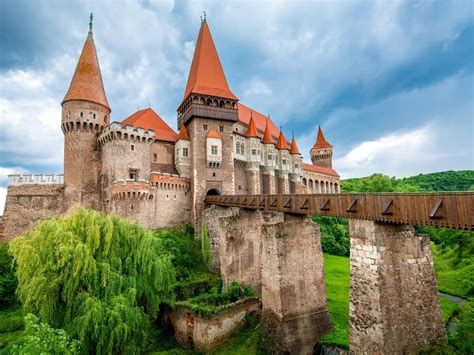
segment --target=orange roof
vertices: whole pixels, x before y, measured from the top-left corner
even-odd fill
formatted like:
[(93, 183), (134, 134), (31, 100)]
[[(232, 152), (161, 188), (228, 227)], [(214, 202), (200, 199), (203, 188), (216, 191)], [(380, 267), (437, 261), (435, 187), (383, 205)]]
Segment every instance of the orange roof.
[(294, 134), (293, 135), (292, 140), (290, 148), (290, 153), (293, 154), (300, 154), (299, 150), (297, 146)]
[(263, 143), (266, 144), (273, 143), (273, 139), (270, 132), (270, 127), (269, 123), (270, 121), (271, 120), (267, 119), (266, 122), (264, 133), (262, 140)]
[(123, 126), (127, 125), (131, 125), (135, 127), (140, 127), (146, 129), (150, 129), (155, 131), (155, 140), (159, 140), (171, 142), (175, 142), (178, 140), (178, 136), (171, 127), (168, 126), (165, 121), (150, 108), (146, 108), (138, 111), (122, 121), (121, 123)]
[(326, 140), (322, 131), (320, 127), (318, 127), (317, 139), (315, 145), (314, 143), (313, 149), (316, 148), (328, 148), (333, 146)]
[(203, 21), (201, 25), (190, 70), (184, 96), (183, 101), (192, 93), (208, 95), (237, 100), (239, 99), (232, 93), (229, 87), (211, 35), (207, 21)]
[(247, 127), (246, 136), (247, 138), (254, 137), (259, 138), (255, 124), (252, 115), (252, 111), (249, 123)]
[(179, 140), (191, 141), (187, 130), (184, 124), (182, 124), (179, 130), (178, 139)]
[(210, 138), (216, 138), (221, 139), (221, 135), (216, 131), (214, 130), (210, 130), (208, 133), (207, 137)]
[(73, 77), (68, 90), (62, 104), (66, 102), (76, 100), (87, 101), (99, 104), (109, 109), (110, 110), (109, 104), (105, 92), (95, 46), (92, 33), (92, 30), (90, 30), (85, 42)]
[(280, 132), (276, 146), (276, 148), (281, 150), (283, 149), (288, 150), (288, 147), (287, 142), (284, 136), (282, 131), (280, 129)]
[(268, 127), (269, 133), (274, 141), (276, 141), (279, 135), (280, 131), (273, 122), (273, 121), (266, 116), (240, 103), (237, 104), (238, 110), (238, 116), (239, 122), (243, 124), (248, 126), (250, 122), (251, 115), (256, 127), (258, 131), (264, 132), (268, 121)]
[(317, 173), (339, 177), (339, 176), (335, 170), (331, 168), (327, 167), (323, 167), (310, 164), (306, 163), (303, 163), (303, 170), (306, 171)]

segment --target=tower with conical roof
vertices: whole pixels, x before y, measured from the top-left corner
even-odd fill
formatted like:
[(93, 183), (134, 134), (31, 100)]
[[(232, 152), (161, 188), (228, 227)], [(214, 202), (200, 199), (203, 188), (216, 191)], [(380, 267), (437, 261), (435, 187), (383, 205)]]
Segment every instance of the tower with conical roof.
[(111, 110), (105, 92), (94, 42), (92, 27), (92, 14), (91, 14), (88, 34), (76, 67), (71, 83), (62, 103), (62, 129), (65, 137), (64, 156), (64, 177), (66, 198), (73, 203), (80, 203), (87, 207), (100, 210), (102, 208), (100, 179), (101, 169), (101, 156), (97, 141), (98, 134), (102, 131), (103, 127), (109, 123)]
[(313, 165), (332, 168), (332, 164), (333, 148), (331, 144), (325, 139), (323, 132), (319, 126), (318, 128), (317, 139), (310, 152), (311, 160)]
[(199, 32), (183, 99), (177, 110), (178, 114), (178, 127), (185, 126), (190, 138), (190, 149), (191, 159), (190, 163), (192, 203), (192, 217), (195, 225), (199, 225), (201, 212), (206, 194), (234, 194), (233, 124), (238, 121), (237, 98), (230, 89), (221, 64), (206, 18), (203, 17)]

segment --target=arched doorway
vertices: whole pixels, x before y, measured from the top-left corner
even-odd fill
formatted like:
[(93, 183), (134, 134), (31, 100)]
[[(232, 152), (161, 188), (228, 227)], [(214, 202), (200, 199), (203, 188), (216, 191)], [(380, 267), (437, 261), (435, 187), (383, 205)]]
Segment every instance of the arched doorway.
[(220, 192), (216, 189), (209, 189), (206, 194), (206, 196), (213, 196), (220, 195)]

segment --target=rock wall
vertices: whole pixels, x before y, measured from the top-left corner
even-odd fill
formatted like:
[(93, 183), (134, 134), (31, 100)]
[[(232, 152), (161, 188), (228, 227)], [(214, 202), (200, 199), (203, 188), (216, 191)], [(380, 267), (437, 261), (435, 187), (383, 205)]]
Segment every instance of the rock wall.
[(64, 195), (64, 184), (27, 184), (29, 185), (11, 186), (8, 187), (4, 213), (3, 218), (4, 227), (3, 240), (9, 240), (17, 236), (22, 235), (34, 226), (38, 221), (60, 215), (66, 211), (66, 205)]
[(356, 353), (407, 353), (418, 350), (428, 344), (432, 344), (444, 339), (446, 335), (438, 298), (438, 294), (428, 236), (424, 235), (415, 235), (413, 227), (405, 225), (392, 225), (360, 220), (349, 220), (349, 227), (351, 244), (350, 259), (351, 276), (350, 293), (350, 350)]

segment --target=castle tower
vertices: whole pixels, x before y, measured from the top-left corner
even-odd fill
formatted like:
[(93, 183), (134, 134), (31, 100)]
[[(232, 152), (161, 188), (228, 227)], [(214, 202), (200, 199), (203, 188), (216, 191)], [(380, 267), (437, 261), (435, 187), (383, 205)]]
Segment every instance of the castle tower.
[(269, 120), (267, 117), (264, 134), (262, 140), (263, 149), (264, 153), (264, 166), (262, 174), (262, 194), (275, 194), (276, 192), (275, 170), (276, 166), (277, 152), (270, 130), (269, 124)]
[(326, 140), (320, 127), (318, 127), (318, 131), (316, 143), (315, 143), (310, 152), (311, 158), (313, 165), (332, 168), (332, 161), (333, 149), (331, 144)]
[(108, 124), (111, 110), (105, 92), (93, 37), (92, 26), (92, 14), (91, 14), (88, 34), (73, 77), (66, 95), (62, 103), (62, 129), (65, 137), (64, 154), (64, 176), (66, 197), (69, 204), (80, 203), (86, 207), (101, 210), (101, 188), (100, 184), (101, 164), (101, 156), (97, 141), (98, 135), (102, 130), (104, 126)]
[(252, 111), (249, 123), (247, 127), (246, 136), (248, 141), (249, 149), (249, 158), (247, 162), (246, 169), (246, 176), (248, 184), (248, 192), (251, 194), (260, 194), (260, 165), (262, 161), (263, 152), (262, 151), (262, 146), (260, 138), (258, 135), (256, 126), (253, 117)]
[(192, 153), (190, 162), (192, 205), (192, 219), (198, 233), (200, 229), (200, 216), (203, 206), (206, 194), (234, 194), (234, 182), (233, 137), (232, 133), (233, 123), (238, 121), (237, 97), (233, 94), (229, 87), (212, 38), (206, 19), (202, 21), (183, 99), (178, 109), (178, 127), (185, 126), (188, 131), (191, 141), (190, 145)]
[(178, 172), (181, 177), (189, 178), (190, 176), (191, 149), (191, 141), (188, 133), (186, 128), (184, 124), (182, 124), (179, 130), (178, 140), (175, 144), (175, 165)]
[(291, 165), (289, 177), (290, 182), (289, 183), (289, 187), (290, 193), (302, 193), (302, 187), (301, 183), (303, 174), (302, 166), (303, 164), (303, 160), (296, 143), (295, 135), (293, 134), (289, 152), (291, 157)]
[(277, 152), (278, 161), (277, 166), (277, 194), (289, 194), (289, 181), (288, 176), (290, 172), (291, 156), (288, 147), (286, 139), (283, 134), (283, 133), (280, 127), (280, 131), (276, 146)]

